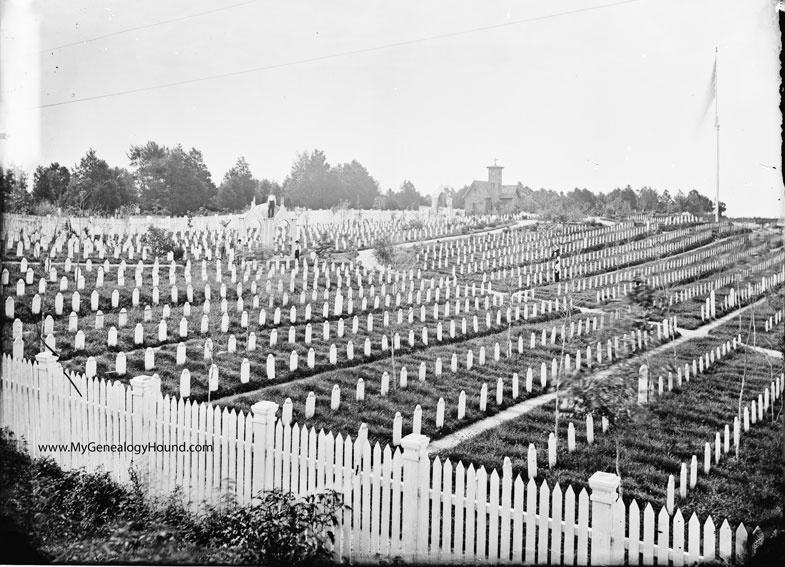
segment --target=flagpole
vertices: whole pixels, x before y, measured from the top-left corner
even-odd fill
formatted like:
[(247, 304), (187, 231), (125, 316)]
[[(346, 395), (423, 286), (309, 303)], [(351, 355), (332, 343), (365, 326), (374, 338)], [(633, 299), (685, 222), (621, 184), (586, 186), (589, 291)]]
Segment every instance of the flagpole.
[(719, 166), (720, 156), (719, 133), (720, 127), (718, 117), (718, 68), (717, 64), (718, 56), (718, 48), (715, 46), (715, 91), (714, 95), (715, 105), (715, 118), (716, 140), (716, 187), (715, 210), (715, 222), (720, 223), (719, 196), (720, 185)]

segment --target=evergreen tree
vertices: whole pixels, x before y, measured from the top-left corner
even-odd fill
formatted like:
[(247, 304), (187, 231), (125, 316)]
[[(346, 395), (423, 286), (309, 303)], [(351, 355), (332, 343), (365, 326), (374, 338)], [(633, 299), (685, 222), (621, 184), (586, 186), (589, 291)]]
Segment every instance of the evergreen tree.
[(0, 211), (13, 213), (30, 214), (33, 201), (32, 196), (28, 190), (27, 174), (23, 171), (16, 168), (12, 167), (6, 169), (0, 168)]
[(246, 209), (250, 204), (256, 194), (259, 183), (253, 176), (247, 163), (244, 157), (240, 157), (232, 168), (226, 173), (222, 182), (218, 190), (218, 204), (220, 208), (231, 211), (241, 211)]
[(68, 168), (55, 162), (46, 167), (42, 166), (38, 166), (34, 174), (33, 193), (32, 191), (33, 198), (36, 203), (47, 201), (56, 206), (60, 206), (65, 195), (66, 195), (71, 178), (71, 174)]

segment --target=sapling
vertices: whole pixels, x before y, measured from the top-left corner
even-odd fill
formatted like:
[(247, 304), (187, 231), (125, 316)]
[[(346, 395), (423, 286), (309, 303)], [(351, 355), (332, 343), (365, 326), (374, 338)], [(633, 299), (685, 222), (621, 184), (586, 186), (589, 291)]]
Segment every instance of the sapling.
[(588, 414), (595, 418), (607, 418), (609, 431), (614, 440), (615, 450), (615, 467), (617, 476), (622, 477), (620, 458), (622, 443), (626, 431), (630, 428), (645, 425), (647, 411), (646, 406), (637, 403), (637, 388), (625, 377), (634, 371), (628, 363), (619, 366), (620, 372), (615, 372), (608, 376), (600, 377), (596, 374), (588, 374), (573, 382), (568, 389), (563, 410), (566, 415), (585, 418)]

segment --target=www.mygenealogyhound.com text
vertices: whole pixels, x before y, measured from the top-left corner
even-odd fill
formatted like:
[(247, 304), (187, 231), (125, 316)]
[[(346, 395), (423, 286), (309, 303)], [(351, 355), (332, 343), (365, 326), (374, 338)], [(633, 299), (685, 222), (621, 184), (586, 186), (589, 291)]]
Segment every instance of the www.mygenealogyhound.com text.
[(102, 452), (120, 453), (129, 452), (138, 455), (150, 452), (212, 452), (213, 448), (213, 444), (161, 444), (157, 443), (137, 444), (104, 444), (92, 442), (86, 443), (72, 442), (69, 444), (45, 444), (39, 445), (39, 451), (44, 452), (75, 452), (80, 454)]

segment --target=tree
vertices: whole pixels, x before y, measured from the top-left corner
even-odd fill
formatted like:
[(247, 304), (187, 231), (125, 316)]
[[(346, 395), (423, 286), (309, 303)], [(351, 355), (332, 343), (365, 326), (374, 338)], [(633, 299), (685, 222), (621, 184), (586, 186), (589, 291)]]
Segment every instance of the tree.
[(27, 173), (13, 166), (7, 169), (0, 168), (0, 211), (7, 212), (26, 214), (30, 213), (33, 201), (32, 196), (28, 191)]
[(354, 160), (350, 163), (336, 167), (334, 172), (337, 176), (343, 198), (359, 208), (371, 208), (376, 198), (379, 194), (379, 188), (377, 182), (359, 162)]
[(619, 196), (622, 202), (627, 204), (629, 212), (640, 210), (638, 201), (638, 197), (636, 193), (629, 184), (621, 191)]
[(167, 199), (167, 193), (165, 183), (166, 161), (169, 153), (169, 149), (152, 141), (148, 141), (144, 146), (132, 146), (127, 155), (133, 169), (133, 175), (140, 199), (140, 207), (146, 211), (160, 211), (166, 209)]
[(205, 208), (216, 210), (218, 206), (216, 189), (200, 152), (194, 148), (186, 152), (179, 144), (171, 149), (161, 146), (154, 142), (149, 142), (143, 146), (131, 146), (128, 157), (134, 170), (134, 180), (139, 191), (140, 205), (143, 211), (164, 214), (183, 215)]
[(713, 202), (693, 189), (688, 194), (686, 198), (686, 210), (696, 216), (713, 213), (714, 209)]
[(399, 202), (398, 197), (392, 190), (389, 187), (383, 199), (383, 208), (386, 210), (399, 210), (402, 208)]
[(687, 204), (687, 199), (686, 195), (684, 195), (683, 191), (679, 190), (673, 199), (675, 204), (676, 210), (680, 213), (687, 212), (688, 209)]
[(415, 209), (422, 205), (426, 205), (428, 200), (419, 193), (413, 183), (408, 180), (404, 180), (397, 193), (396, 198), (399, 207), (404, 210)]
[(63, 166), (55, 162), (46, 167), (42, 166), (37, 167), (34, 174), (33, 193), (32, 191), (33, 198), (36, 203), (47, 201), (58, 207), (61, 206), (63, 198), (67, 191), (71, 178), (71, 174), (67, 167)]
[(656, 191), (649, 187), (643, 187), (638, 191), (637, 200), (638, 208), (641, 212), (648, 213), (653, 213), (657, 211), (660, 199)]
[(668, 190), (664, 190), (658, 201), (657, 208), (657, 213), (673, 213), (676, 209), (676, 204)]
[(594, 213), (597, 203), (597, 197), (591, 192), (584, 188), (584, 189), (575, 188), (572, 192), (568, 193), (565, 198), (568, 205), (567, 209), (575, 209), (581, 213), (584, 216)]
[(280, 199), (283, 194), (283, 189), (279, 183), (267, 179), (263, 179), (258, 183), (256, 191), (256, 204), (265, 203), (270, 195), (274, 195), (280, 203)]
[(256, 193), (259, 182), (254, 178), (244, 157), (240, 157), (232, 168), (226, 173), (222, 182), (218, 190), (218, 205), (222, 208), (233, 212), (243, 210), (250, 204)]
[(364, 166), (355, 160), (349, 163), (331, 167), (322, 151), (315, 150), (310, 153), (306, 151), (298, 155), (293, 164), (289, 175), (284, 182), (283, 188), (287, 201), (293, 205), (314, 208), (330, 208), (347, 204), (363, 208), (371, 208), (379, 194), (378, 184), (368, 172)]
[[(565, 389), (565, 394), (563, 410), (569, 415), (580, 417), (591, 415), (595, 418), (607, 418), (610, 433), (614, 437), (616, 474), (621, 478), (620, 456), (622, 444), (626, 434), (645, 424), (647, 416), (646, 406), (638, 403), (638, 390), (636, 381), (630, 380), (629, 376), (638, 374), (642, 369), (633, 367), (637, 363), (623, 362), (618, 364), (608, 373), (603, 374), (595, 372), (585, 375), (573, 376)], [(659, 307), (655, 289), (648, 285), (643, 278), (636, 274), (631, 282), (632, 286), (625, 299), (630, 312), (625, 321), (619, 321), (620, 330), (628, 328), (645, 332), (650, 330), (663, 313)], [(645, 354), (646, 365), (648, 373), (648, 354)]]
[(622, 444), (626, 430), (637, 424), (645, 424), (645, 412), (643, 407), (637, 404), (637, 389), (635, 383), (626, 377), (631, 372), (630, 364), (620, 364), (607, 376), (598, 377), (597, 373), (591, 374), (573, 382), (564, 392), (565, 397), (562, 412), (568, 416), (583, 417), (590, 415), (595, 419), (607, 418), (610, 434), (614, 437), (616, 474), (622, 478), (620, 460)]
[(530, 213), (534, 213), (538, 211), (537, 203), (535, 199), (534, 192), (530, 187), (524, 186), (520, 183), (518, 183), (519, 194), (521, 201), (521, 209), (526, 212)]
[(334, 176), (323, 152), (315, 149), (312, 153), (306, 152), (299, 153), (293, 164), (289, 175), (282, 184), (285, 197), (291, 205), (315, 208), (329, 208), (339, 203), (342, 199)]
[(94, 150), (90, 149), (74, 169), (64, 200), (65, 204), (72, 209), (81, 210), (95, 210), (107, 212), (113, 212), (119, 208), (132, 202), (135, 197), (130, 175), (122, 168), (111, 168), (105, 160), (99, 158)]

